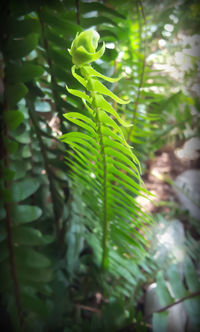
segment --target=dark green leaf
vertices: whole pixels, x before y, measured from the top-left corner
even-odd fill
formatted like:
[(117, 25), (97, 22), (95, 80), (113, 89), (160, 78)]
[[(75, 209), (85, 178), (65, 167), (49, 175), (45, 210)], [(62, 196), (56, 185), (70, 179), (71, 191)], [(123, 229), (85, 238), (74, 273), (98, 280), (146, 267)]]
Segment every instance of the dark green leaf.
[(18, 180), (24, 178), (26, 174), (27, 169), (27, 165), (22, 161), (16, 160), (14, 162), (10, 163), (10, 169), (15, 173), (14, 176), (14, 180)]
[(164, 311), (166, 312), (156, 313), (154, 313), (153, 316), (153, 332), (162, 332), (160, 331), (164, 332), (166, 331), (167, 321), (168, 316), (168, 312)]
[(11, 168), (10, 166), (10, 169), (4, 167), (3, 166), (1, 172), (3, 173), (1, 174), (3, 179), (5, 180), (3, 181), (10, 181), (14, 178), (15, 174), (15, 173)]
[(173, 303), (173, 299), (170, 294), (165, 280), (163, 276), (163, 274), (161, 271), (157, 273), (157, 283), (156, 292), (158, 296), (161, 306), (166, 306), (172, 303)]
[(19, 267), (19, 265), (23, 265), (34, 268), (45, 268), (50, 266), (50, 261), (48, 258), (32, 249), (25, 247), (20, 246), (15, 248), (15, 255), (16, 263)]
[(38, 43), (38, 35), (36, 34), (29, 34), (29, 35), (24, 38), (25, 39), (13, 40), (10, 42), (8, 51), (10, 55), (11, 58), (15, 60), (23, 57), (27, 55), (34, 49), (35, 49)]
[(42, 17), (45, 21), (48, 24), (53, 27), (58, 31), (64, 35), (70, 35), (70, 36), (74, 35), (78, 32), (81, 32), (82, 30), (81, 26), (80, 26), (69, 21), (70, 20), (63, 19), (60, 17), (55, 15), (51, 12), (49, 10), (45, 9), (42, 13)]
[(10, 22), (10, 26), (11, 32), (15, 37), (23, 37), (26, 35), (33, 33), (40, 33), (41, 29), (39, 21), (36, 18), (32, 19), (30, 17), (27, 19), (14, 21), (14, 20)]
[(11, 108), (13, 108), (16, 104), (21, 99), (27, 94), (28, 90), (26, 86), (22, 83), (20, 82), (14, 85), (9, 85), (7, 91), (9, 106)]
[(184, 268), (185, 276), (188, 287), (190, 291), (191, 292), (195, 292), (200, 290), (200, 284), (197, 273), (195, 269), (194, 265), (192, 261), (189, 257), (187, 257), (184, 264)]
[(19, 280), (27, 284), (43, 283), (43, 282), (46, 283), (52, 280), (52, 270), (49, 268), (41, 268), (37, 269), (29, 267), (21, 266), (18, 269)]
[(97, 17), (87, 18), (82, 18), (81, 20), (81, 24), (84, 28), (88, 28), (102, 24), (108, 24), (113, 26), (113, 27), (117, 25), (114, 21), (107, 17), (101, 16), (95, 16)]
[(6, 74), (8, 77), (8, 81), (12, 83), (21, 82), (26, 82), (38, 77), (39, 77), (43, 74), (44, 70), (41, 66), (26, 62), (22, 65), (20, 65), (10, 64), (7, 68)]
[(185, 288), (182, 280), (181, 279), (181, 275), (177, 265), (172, 265), (169, 270), (168, 273), (170, 283), (171, 287), (176, 299), (180, 299), (187, 295), (187, 292)]
[(82, 3), (82, 2), (80, 3), (81, 13), (86, 13), (90, 12), (97, 11), (110, 14), (111, 15), (122, 18), (126, 18), (124, 16), (119, 13), (115, 10), (98, 2), (92, 2), (88, 3), (86, 2)]
[(42, 235), (42, 233), (38, 230), (30, 227), (20, 226), (21, 227), (17, 227), (13, 228), (13, 239), (14, 243), (22, 245), (32, 246), (35, 245), (45, 245), (49, 243), (50, 243), (51, 240), (48, 236), (48, 238)]
[(12, 205), (11, 208), (11, 214), (12, 220), (14, 225), (22, 224), (31, 222), (37, 219), (42, 215), (42, 211), (39, 207), (35, 206), (23, 205)]
[[(22, 297), (22, 304), (24, 308), (28, 309), (32, 312), (37, 313), (41, 316), (45, 317), (47, 320), (48, 315), (50, 311), (48, 306), (45, 300), (42, 300), (35, 296), (36, 295), (28, 294), (23, 294)], [(34, 327), (33, 323), (36, 323), (36, 320), (33, 320), (35, 321), (31, 323), (31, 329)], [(39, 325), (38, 325), (36, 328), (38, 332)]]
[(13, 110), (15, 111), (7, 111), (5, 114), (5, 120), (7, 124), (8, 128), (8, 129), (12, 130), (18, 127), (22, 121), (23, 121), (24, 117), (21, 111), (17, 110)]
[(30, 146), (26, 145), (25, 145), (22, 150), (22, 157), (25, 158), (30, 158), (31, 156)]
[(25, 179), (21, 181), (12, 183), (11, 185), (12, 199), (13, 202), (19, 202), (24, 200), (30, 196), (35, 192), (36, 192), (40, 185), (40, 184), (37, 179), (29, 178), (29, 179)]
[(72, 62), (71, 57), (68, 56), (67, 51), (66, 52), (66, 53), (60, 51), (56, 49), (51, 49), (49, 50), (49, 54), (51, 58), (52, 59), (53, 59), (55, 64), (62, 68), (62, 70), (66, 71), (67, 70), (72, 66)]
[(191, 332), (195, 332), (199, 331), (200, 327), (200, 318), (199, 314), (200, 302), (200, 296), (198, 296), (191, 299), (188, 299), (184, 301), (184, 305), (186, 309), (186, 311), (189, 317), (190, 322)]
[(13, 137), (14, 137), (17, 142), (24, 144), (29, 144), (31, 141), (30, 132), (28, 131), (24, 131), (23, 133), (19, 135), (15, 135), (12, 133), (11, 133)]

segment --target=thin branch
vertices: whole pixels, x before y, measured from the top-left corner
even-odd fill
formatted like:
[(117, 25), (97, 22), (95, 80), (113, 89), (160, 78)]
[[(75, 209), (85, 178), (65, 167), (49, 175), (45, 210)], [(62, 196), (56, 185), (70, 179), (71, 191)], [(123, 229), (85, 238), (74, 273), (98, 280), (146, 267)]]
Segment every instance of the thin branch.
[[(33, 175), (34, 162), (33, 159), (33, 139), (32, 135), (33, 136), (31, 132), (30, 135), (30, 142), (29, 146), (30, 150), (30, 161), (31, 167), (30, 171), (32, 177)], [(32, 122), (33, 121), (29, 120), (30, 129), (32, 126)]]
[(145, 27), (146, 25), (146, 15), (145, 17), (144, 9), (143, 5), (142, 0), (138, 0), (139, 3), (141, 8), (142, 16), (144, 21)]
[(53, 197), (54, 184), (53, 181), (51, 174), (51, 171), (49, 167), (48, 156), (47, 158), (46, 148), (43, 142), (40, 132), (38, 128), (38, 122), (36, 118), (35, 110), (34, 109), (34, 105), (30, 98), (26, 98), (27, 107), (30, 115), (30, 118), (34, 127), (39, 144), (41, 150), (42, 158), (43, 156), (44, 165), (49, 183), (49, 188), (52, 199), (53, 208), (54, 216), (54, 222), (57, 234), (59, 245), (61, 248), (60, 237), (60, 232), (58, 220), (57, 211), (55, 203)]
[(76, 0), (76, 10), (77, 20), (77, 24), (80, 25), (80, 4), (79, 0)]
[(146, 319), (150, 318), (154, 313), (159, 313), (165, 311), (170, 308), (186, 300), (200, 295), (200, 291), (196, 291), (198, 292), (194, 292), (174, 302), (156, 311), (155, 311), (152, 313), (144, 317)]
[[(179, 300), (175, 301), (175, 302), (164, 307), (148, 315), (144, 316), (144, 318), (142, 319), (146, 320), (150, 318), (155, 313), (159, 313), (164, 311), (186, 300), (197, 296), (200, 295), (200, 291), (192, 293), (190, 295), (186, 296)], [(126, 330), (134, 328), (134, 327), (137, 323), (137, 321), (135, 318), (132, 323), (129, 325), (123, 328), (118, 332), (121, 332), (126, 331)], [(140, 322), (140, 326), (141, 325), (148, 327), (152, 329), (152, 325), (145, 322)]]
[(101, 317), (101, 310), (93, 307), (91, 307), (84, 305), (80, 304), (76, 304), (76, 307), (81, 309), (84, 310), (97, 313), (99, 317), (100, 315)]

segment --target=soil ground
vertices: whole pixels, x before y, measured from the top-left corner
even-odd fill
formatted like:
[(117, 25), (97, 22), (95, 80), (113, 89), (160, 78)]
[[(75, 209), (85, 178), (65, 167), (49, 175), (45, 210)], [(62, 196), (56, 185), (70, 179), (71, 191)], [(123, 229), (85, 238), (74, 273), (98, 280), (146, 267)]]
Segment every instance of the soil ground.
[(146, 187), (151, 193), (155, 195), (155, 198), (153, 198), (153, 202), (145, 201), (145, 200), (141, 203), (145, 204), (145, 208), (152, 213), (163, 212), (168, 212), (169, 208), (164, 205), (163, 206), (159, 204), (161, 201), (170, 202), (178, 202), (176, 195), (173, 189), (172, 185), (169, 184), (168, 179), (175, 180), (176, 177), (186, 170), (191, 168), (195, 169), (200, 168), (200, 158), (195, 160), (181, 159), (177, 157), (174, 150), (166, 150), (162, 149), (164, 150), (157, 151), (153, 159), (147, 162), (147, 169), (146, 173), (143, 177), (144, 183)]

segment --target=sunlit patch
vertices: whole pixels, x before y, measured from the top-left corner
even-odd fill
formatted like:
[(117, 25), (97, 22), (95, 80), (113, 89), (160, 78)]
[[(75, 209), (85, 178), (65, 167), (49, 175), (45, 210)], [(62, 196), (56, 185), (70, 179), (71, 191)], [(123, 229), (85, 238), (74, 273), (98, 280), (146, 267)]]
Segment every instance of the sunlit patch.
[(60, 129), (60, 121), (58, 117), (56, 116), (58, 115), (53, 115), (53, 116), (49, 122), (48, 120), (48, 125), (51, 127), (52, 131), (52, 135), (56, 137), (57, 136), (61, 136), (62, 134), (61, 130)]
[(123, 59), (124, 55), (124, 51), (120, 51), (118, 55), (118, 59), (117, 57), (118, 61), (121, 61)]
[(162, 33), (163, 37), (170, 37), (171, 36), (171, 32), (164, 30)]
[(164, 47), (166, 45), (166, 41), (164, 39), (160, 39), (158, 42), (158, 43), (160, 47)]
[(155, 168), (151, 170), (151, 174), (160, 180), (164, 179), (163, 178), (163, 175), (162, 174), (158, 168)]
[(110, 49), (114, 49), (115, 48), (115, 44), (113, 43), (106, 43), (106, 48)]
[(176, 52), (175, 55), (175, 61), (177, 65), (181, 66), (181, 69), (184, 71), (189, 71), (187, 70), (192, 69), (193, 65), (190, 57), (189, 57), (185, 54), (182, 52)]
[(166, 24), (164, 27), (165, 30), (169, 32), (172, 32), (174, 30), (174, 26), (171, 24)]
[(126, 65), (125, 70), (126, 74), (131, 74), (131, 68), (127, 66)]
[(145, 211), (151, 211), (153, 208), (155, 203), (159, 201), (157, 194), (154, 190), (150, 190), (149, 192), (155, 196), (151, 198), (151, 200), (148, 198), (144, 198), (146, 197), (140, 196), (140, 195), (135, 198), (136, 202), (140, 205), (142, 210)]
[(176, 24), (177, 24), (179, 20), (174, 14), (172, 14), (168, 17)]
[(164, 229), (164, 233), (162, 234), (157, 234), (157, 238), (159, 243), (167, 248), (173, 253), (172, 256), (176, 258), (177, 261), (181, 261), (184, 259), (185, 253), (182, 247), (178, 246), (177, 246), (175, 237), (173, 233), (171, 232), (169, 227), (168, 227)]
[(150, 289), (154, 289), (158, 286), (156, 285), (158, 284), (154, 283), (150, 285), (149, 288)]

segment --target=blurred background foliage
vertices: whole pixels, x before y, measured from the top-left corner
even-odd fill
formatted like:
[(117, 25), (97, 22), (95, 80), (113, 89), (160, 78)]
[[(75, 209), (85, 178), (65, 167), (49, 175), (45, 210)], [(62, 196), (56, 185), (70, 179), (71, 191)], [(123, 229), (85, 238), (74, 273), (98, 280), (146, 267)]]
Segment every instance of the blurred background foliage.
[[(180, 207), (171, 207), (168, 216), (160, 214), (152, 216), (153, 226), (148, 226), (147, 240), (150, 245), (145, 245), (143, 253), (132, 253), (135, 258), (131, 263), (124, 252), (123, 259), (115, 258), (108, 272), (101, 272), (96, 255), (95, 233), (98, 229), (98, 224), (91, 234), (87, 231), (87, 217), (81, 199), (85, 189), (81, 186), (74, 192), (68, 175), (69, 169), (65, 162), (65, 156), (71, 157), (69, 148), (58, 139), (64, 133), (81, 130), (76, 125), (67, 121), (62, 115), (67, 112), (86, 111), (78, 98), (68, 93), (65, 86), (76, 89), (82, 89), (71, 74), (71, 58), (67, 50), (77, 33), (90, 28), (96, 29), (106, 44), (106, 50), (102, 58), (94, 64), (94, 68), (108, 76), (124, 75), (120, 81), (108, 87), (121, 97), (128, 97), (131, 101), (127, 106), (112, 104), (122, 118), (134, 126), (122, 128), (125, 136), (141, 163), (143, 174), (148, 171), (147, 162), (163, 147), (173, 149), (190, 138), (199, 136), (199, 83), (197, 73), (199, 69), (199, 1), (178, 1), (168, 0), (164, 2), (145, 0), (86, 1), (81, 0), (33, 1), (21, 1), (9, 0), (1, 2), (1, 86), (1, 163), (0, 258), (1, 324), (5, 331), (128, 331), (165, 330), (167, 311), (154, 314), (152, 323), (147, 325), (140, 302), (148, 285), (156, 281), (162, 307), (166, 306), (179, 299), (199, 291), (198, 269), (199, 265), (199, 223), (188, 215), (193, 231), (188, 230), (185, 244), (184, 269), (180, 272), (173, 257), (162, 262), (156, 259), (154, 253), (154, 231), (158, 222), (165, 223), (171, 213), (173, 218), (181, 214)], [(191, 332), (199, 330), (199, 321), (198, 317), (199, 297), (184, 301), (192, 326)]]

